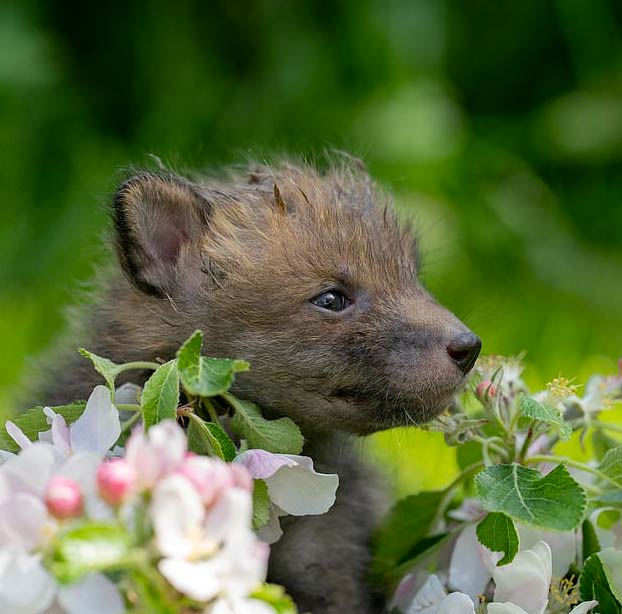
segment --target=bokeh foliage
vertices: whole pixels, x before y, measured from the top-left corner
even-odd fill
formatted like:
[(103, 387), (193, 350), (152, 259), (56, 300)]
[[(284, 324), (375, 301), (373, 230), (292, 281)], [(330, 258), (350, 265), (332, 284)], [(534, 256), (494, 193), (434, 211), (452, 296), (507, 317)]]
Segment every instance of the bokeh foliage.
[[(614, 0), (541, 0), (484, 2), (477, 0), (220, 1), (153, 1), (84, 3), (73, 0), (6, 0), (0, 6), (0, 179), (2, 190), (0, 237), (0, 413), (8, 413), (14, 390), (23, 377), (27, 359), (63, 336), (63, 306), (70, 304), (102, 255), (101, 238), (106, 222), (106, 206), (119, 167), (143, 163), (151, 152), (177, 168), (202, 168), (286, 151), (317, 157), (327, 146), (345, 149), (363, 157), (375, 177), (395, 194), (401, 208), (416, 221), (425, 257), (423, 276), (430, 289), (482, 335), (486, 352), (512, 354), (526, 348), (530, 381), (541, 384), (561, 371), (582, 381), (592, 370), (612, 371), (622, 347), (622, 5)], [(427, 434), (395, 432), (379, 437), (378, 454), (393, 457), (403, 484), (428, 487), (452, 476), (452, 454)]]

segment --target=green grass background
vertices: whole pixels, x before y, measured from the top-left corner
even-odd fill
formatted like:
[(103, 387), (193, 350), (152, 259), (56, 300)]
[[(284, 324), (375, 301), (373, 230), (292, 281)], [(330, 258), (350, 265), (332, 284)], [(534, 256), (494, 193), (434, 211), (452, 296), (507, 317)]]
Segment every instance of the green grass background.
[[(267, 1), (153, 1), (84, 3), (73, 0), (4, 0), (0, 12), (0, 416), (14, 411), (14, 392), (30, 380), (27, 360), (63, 337), (63, 312), (101, 257), (100, 236), (106, 224), (106, 202), (115, 185), (115, 172), (129, 163), (141, 164), (151, 152), (176, 167), (202, 168), (283, 151), (316, 156), (327, 147), (344, 148), (364, 158), (374, 176), (393, 193), (419, 229), (425, 257), (424, 279), (430, 289), (483, 337), (485, 352), (511, 354), (527, 350), (528, 380), (537, 387), (561, 372), (582, 382), (593, 371), (614, 372), (622, 344), (622, 7), (614, 0), (451, 1), (447, 0)], [(378, 436), (370, 447), (373, 456), (388, 464), (401, 492), (442, 485), (455, 471), (454, 455), (437, 437), (417, 431), (397, 431)]]

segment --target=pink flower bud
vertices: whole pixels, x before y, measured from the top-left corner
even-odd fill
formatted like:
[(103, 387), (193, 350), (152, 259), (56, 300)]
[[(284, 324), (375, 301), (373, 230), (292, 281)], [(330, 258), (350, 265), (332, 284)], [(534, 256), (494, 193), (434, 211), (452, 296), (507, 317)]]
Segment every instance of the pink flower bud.
[(490, 380), (486, 380), (479, 383), (476, 389), (476, 394), (480, 399), (484, 399), (488, 397), (492, 398), (496, 396), (497, 392), (497, 387)]
[(208, 507), (215, 501), (216, 501), (223, 491), (234, 486), (234, 477), (227, 464), (218, 460), (199, 456), (195, 456), (184, 460), (178, 470), (178, 472), (191, 482), (201, 498), (202, 502)]
[(49, 513), (55, 518), (59, 520), (63, 520), (79, 516), (82, 512), (83, 506), (83, 500), (79, 485), (72, 479), (62, 476), (54, 476), (48, 484), (45, 496), (45, 502)]
[(253, 492), (254, 485), (253, 478), (247, 469), (242, 464), (234, 463), (229, 466), (229, 468), (232, 474), (235, 487), (240, 488), (249, 492)]
[(135, 489), (137, 481), (137, 476), (134, 467), (125, 460), (119, 458), (104, 462), (99, 466), (96, 477), (99, 494), (105, 501), (111, 505), (116, 506), (122, 503)]

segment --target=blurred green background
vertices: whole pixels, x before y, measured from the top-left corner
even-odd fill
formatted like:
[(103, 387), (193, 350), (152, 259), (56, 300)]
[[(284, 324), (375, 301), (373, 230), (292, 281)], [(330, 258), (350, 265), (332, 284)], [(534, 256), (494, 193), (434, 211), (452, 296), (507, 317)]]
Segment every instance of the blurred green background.
[[(283, 151), (316, 156), (327, 147), (346, 149), (364, 158), (373, 175), (395, 194), (400, 206), (414, 217), (425, 250), (424, 282), (482, 336), (486, 353), (514, 354), (527, 349), (528, 380), (537, 387), (561, 372), (582, 382), (593, 370), (613, 372), (622, 348), (622, 4), (616, 0), (466, 0), (248, 1), (155, 1), (84, 3), (73, 0), (4, 0), (0, 5), (0, 181), (1, 185), (0, 266), (0, 414), (11, 412), (14, 394), (26, 375), (27, 360), (63, 336), (63, 312), (102, 255), (101, 234), (106, 222), (106, 201), (115, 184), (115, 171), (129, 163), (144, 163), (151, 152), (174, 166), (200, 168)], [(377, 459), (389, 459), (401, 491), (441, 484), (454, 472), (453, 451), (427, 433), (398, 431), (380, 436), (370, 448)]]

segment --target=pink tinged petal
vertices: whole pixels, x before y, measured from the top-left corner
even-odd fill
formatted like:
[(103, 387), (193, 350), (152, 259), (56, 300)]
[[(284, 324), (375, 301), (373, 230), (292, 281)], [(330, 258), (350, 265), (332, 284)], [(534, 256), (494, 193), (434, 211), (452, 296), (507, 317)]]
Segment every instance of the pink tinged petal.
[(181, 427), (173, 420), (165, 420), (150, 428), (147, 434), (148, 441), (153, 450), (161, 457), (164, 464), (164, 469), (166, 473), (172, 472), (179, 466), (186, 456), (187, 450), (187, 438), (185, 433)]
[(254, 488), (253, 477), (247, 469), (242, 464), (230, 463), (229, 468), (233, 478), (234, 486), (252, 493)]
[(584, 602), (578, 605), (571, 610), (570, 614), (586, 614), (592, 610), (592, 609), (598, 605), (598, 601), (592, 600), (593, 601)]
[(212, 599), (222, 590), (222, 583), (219, 577), (218, 560), (211, 560), (195, 563), (191, 563), (182, 559), (166, 558), (160, 561), (158, 568), (161, 573), (175, 589), (197, 601), (207, 601)]
[(102, 574), (95, 573), (87, 576), (79, 583), (67, 586), (61, 587), (58, 594), (58, 602), (67, 614), (124, 614), (126, 610), (122, 597), (118, 589), (112, 581)]
[(156, 541), (159, 551), (166, 557), (177, 557), (184, 558), (195, 552), (202, 533), (202, 525), (204, 517), (204, 507), (196, 491), (188, 480), (180, 475), (171, 475), (159, 483), (154, 490), (150, 511), (156, 537)]
[(337, 474), (323, 474), (315, 472), (311, 461), (305, 457), (288, 456), (298, 463), (294, 466), (284, 466), (271, 477), (266, 479), (269, 495), (272, 501), (288, 514), (299, 516), (321, 514), (325, 513), (331, 508), (335, 501), (339, 480)]
[(476, 614), (474, 604), (471, 598), (466, 594), (459, 592), (454, 592), (444, 598), (444, 599), (437, 611), (436, 614)]
[(74, 452), (96, 452), (102, 456), (113, 446), (119, 437), (121, 432), (118, 410), (112, 403), (110, 390), (104, 386), (97, 386), (89, 398), (84, 412), (70, 427), (70, 433), (71, 447)]
[(192, 483), (204, 504), (209, 506), (220, 497), (221, 493), (234, 486), (234, 475), (231, 469), (231, 466), (219, 460), (194, 455), (186, 457), (176, 471), (185, 477)]
[(540, 541), (532, 549), (519, 552), (512, 563), (504, 566), (495, 568), (493, 577), (496, 585), (494, 595), (495, 601), (512, 603), (521, 607), (531, 614), (542, 614), (546, 608), (551, 578), (551, 550), (547, 543)]
[(9, 501), (0, 506), (0, 547), (11, 547), (20, 551), (29, 551), (35, 548), (41, 540), (44, 528), (48, 522), (48, 514), (45, 506), (39, 498), (26, 493), (18, 493)]
[(143, 432), (142, 427), (137, 427), (133, 432), (127, 443), (126, 450), (126, 459), (134, 468), (137, 475), (138, 485), (139, 489), (151, 489), (159, 479), (164, 476), (165, 470), (165, 462), (163, 457), (151, 446)]
[(436, 575), (430, 575), (415, 596), (413, 600), (408, 607), (406, 614), (435, 614), (443, 601), (446, 597), (445, 591), (439, 579)]
[(502, 555), (492, 552), (480, 544), (477, 538), (475, 525), (470, 525), (463, 530), (457, 539), (452, 553), (449, 571), (449, 585), (452, 589), (466, 593), (473, 599), (477, 599), (485, 590), (492, 577), (494, 567)]
[(286, 455), (272, 453), (261, 449), (251, 449), (237, 456), (234, 462), (243, 465), (255, 479), (265, 479), (272, 476), (283, 467), (293, 467), (297, 465), (297, 461), (293, 458)]
[(503, 603), (492, 603), (488, 605), (487, 612), (489, 614), (528, 614), (524, 609), (512, 603), (507, 602)]
[(6, 421), (5, 426), (6, 431), (9, 435), (22, 450), (24, 450), (32, 446), (33, 442), (29, 439), (17, 425), (11, 421)]
[(51, 432), (52, 444), (68, 456), (71, 452), (70, 431), (63, 416), (60, 414), (56, 414), (52, 421)]
[(56, 591), (56, 582), (41, 565), (39, 556), (19, 554), (3, 549), (0, 553), (0, 612), (9, 614), (40, 614), (48, 609), (52, 604)]

